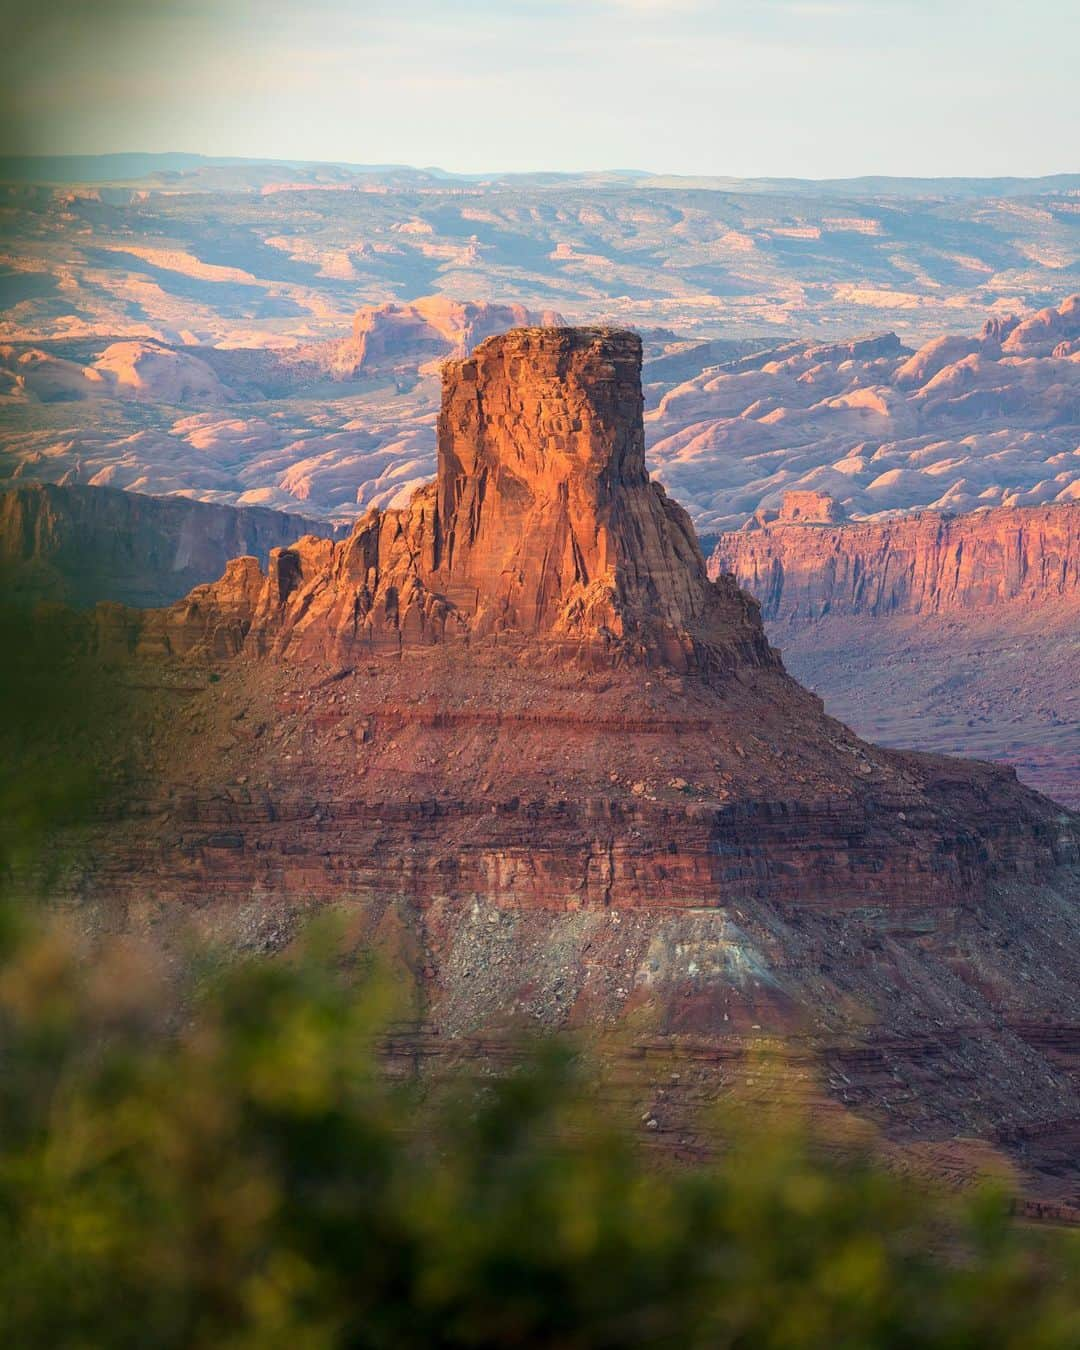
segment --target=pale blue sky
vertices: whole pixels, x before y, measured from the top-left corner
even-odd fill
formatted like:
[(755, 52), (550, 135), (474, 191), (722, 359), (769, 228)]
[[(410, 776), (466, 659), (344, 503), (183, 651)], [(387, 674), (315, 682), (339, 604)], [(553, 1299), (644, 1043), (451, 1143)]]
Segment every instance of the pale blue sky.
[(796, 176), (1037, 174), (1080, 171), (1080, 0), (621, 0), (145, 0), (47, 0), (37, 5), (2, 0), (11, 43), (0, 73), (6, 81), (7, 150), (78, 153), (137, 150), (435, 165), (458, 171), (636, 168), (675, 173)]

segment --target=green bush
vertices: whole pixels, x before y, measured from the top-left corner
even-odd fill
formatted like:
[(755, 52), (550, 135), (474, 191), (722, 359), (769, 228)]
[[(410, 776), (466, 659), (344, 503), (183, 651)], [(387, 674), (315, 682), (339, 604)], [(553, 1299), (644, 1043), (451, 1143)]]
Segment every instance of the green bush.
[(876, 1347), (1076, 1347), (1080, 1342), (1076, 1250), (1068, 1235), (1027, 1233), (1010, 1222), (1002, 1198), (984, 1195), (964, 1207), (926, 1195), (857, 1151), (831, 1157), (791, 1120), (734, 1115), (724, 1156), (714, 1167), (678, 1168), (645, 1159), (586, 1091), (587, 1073), (565, 1049), (539, 1044), (510, 1072), (445, 1081), (425, 1093), (380, 1071), (378, 1048), (387, 1010), (379, 984), (318, 955), (240, 965), (206, 980), (202, 993), (164, 998), (165, 974), (121, 946), (88, 964), (62, 932), (22, 936), (8, 924), (0, 975), (0, 1331), (5, 1345), (24, 1347), (393, 1347)]

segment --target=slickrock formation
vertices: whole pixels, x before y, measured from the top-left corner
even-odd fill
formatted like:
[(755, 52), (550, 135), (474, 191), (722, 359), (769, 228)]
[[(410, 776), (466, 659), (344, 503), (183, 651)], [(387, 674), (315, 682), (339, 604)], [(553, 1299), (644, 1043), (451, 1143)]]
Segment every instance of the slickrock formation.
[(37, 347), (2, 344), (0, 348), (0, 395), (7, 399), (31, 399), (42, 403), (69, 402), (106, 396), (112, 388), (102, 374), (89, 366), (61, 358)]
[(229, 396), (212, 369), (197, 356), (168, 345), (145, 341), (127, 341), (110, 344), (87, 373), (96, 373), (115, 397), (182, 406), (188, 403), (218, 403), (227, 401)]
[(1028, 356), (1043, 356), (1055, 354), (1058, 347), (1063, 344), (1069, 349), (1080, 337), (1080, 294), (1071, 295), (1059, 308), (1047, 307), (1028, 317), (1010, 316), (999, 329), (986, 329), (983, 336), (989, 340), (1000, 339), (1003, 352)]
[[(830, 494), (852, 518), (879, 518), (900, 510), (960, 511), (1080, 500), (1080, 320), (1072, 300), (1037, 317), (994, 316), (979, 334), (938, 337), (913, 353), (892, 333), (846, 342), (799, 341), (741, 356), (747, 343), (671, 344), (669, 353), (647, 362), (647, 464), (704, 532), (738, 529), (756, 511), (777, 511), (787, 490)], [(361, 312), (356, 335), (282, 348), (185, 344), (110, 343), (94, 338), (0, 344), (0, 401), (12, 402), (0, 442), (0, 474), (117, 487), (337, 517), (375, 506), (399, 506), (434, 473), (439, 362), (468, 354), (470, 344), (510, 324), (554, 321), (557, 314), (530, 315), (517, 305), (471, 304), (430, 297)], [(663, 353), (673, 335), (656, 330), (652, 349)], [(146, 402), (161, 404), (166, 416), (146, 415)], [(119, 369), (140, 353), (131, 380)]]
[(513, 1022), (617, 1030), (656, 1088), (650, 1119), (685, 1144), (687, 1112), (731, 1081), (748, 1042), (769, 1033), (787, 1036), (794, 1058), (823, 1065), (833, 1108), (868, 1112), (901, 1141), (984, 1135), (1033, 1168), (1032, 1190), (1059, 1199), (1073, 1182), (1034, 1175), (1080, 1120), (1072, 1051), (1078, 1036), (1077, 819), (993, 766), (883, 751), (859, 741), (787, 675), (765, 640), (756, 605), (725, 579), (711, 583), (686, 516), (645, 475), (637, 338), (608, 329), (523, 329), (491, 340), (446, 371), (436, 483), (419, 490), (405, 510), (370, 513), (343, 543), (312, 540), (273, 554), (267, 576), (248, 558), (168, 612), (97, 611), (105, 646), (135, 651), (135, 683), (159, 686), (134, 712), (143, 776), (125, 815), (102, 832), (96, 862), (75, 884), (97, 923), (167, 933), (185, 916), (222, 939), (270, 950), (285, 945), (311, 906), (333, 904), (347, 915), (349, 940), (381, 949), (414, 996), (417, 1021), (403, 1052), (422, 1059)]
[(30, 345), (0, 344), (0, 391), (8, 397), (27, 398), (43, 403), (58, 403), (107, 398), (173, 405), (225, 403), (230, 399), (230, 391), (222, 385), (212, 368), (195, 353), (157, 341), (135, 340), (107, 344), (93, 363), (80, 363)]
[(832, 527), (780, 519), (721, 536), (709, 563), (712, 574), (730, 573), (760, 601), (770, 638), (782, 647), (790, 669), (825, 698), (828, 709), (869, 737), (889, 744), (971, 754), (1015, 764), (1024, 779), (1064, 801), (1080, 806), (1080, 689), (1076, 635), (1080, 628), (1080, 504), (998, 509), (955, 516), (928, 513)]
[(14, 586), (25, 598), (57, 600), (82, 608), (104, 600), (143, 606), (171, 603), (202, 581), (218, 576), (228, 561), (242, 552), (266, 560), (271, 551), (307, 535), (320, 534), (332, 537), (343, 529), (304, 517), (254, 507), (242, 508), (213, 505), (178, 497), (158, 498), (106, 488), (27, 483), (0, 493), (0, 562), (8, 588)]
[(911, 352), (892, 334), (845, 344), (793, 343), (706, 370), (667, 392), (647, 417), (651, 465), (671, 492), (689, 506), (699, 529), (737, 530), (753, 513), (776, 511), (791, 490), (831, 494), (850, 516), (872, 519), (901, 510), (967, 511), (1000, 506), (1035, 505), (1074, 501), (1080, 496), (1080, 463), (1074, 453), (1080, 440), (1080, 297), (1075, 296), (1030, 316), (995, 316), (978, 335), (944, 335)]

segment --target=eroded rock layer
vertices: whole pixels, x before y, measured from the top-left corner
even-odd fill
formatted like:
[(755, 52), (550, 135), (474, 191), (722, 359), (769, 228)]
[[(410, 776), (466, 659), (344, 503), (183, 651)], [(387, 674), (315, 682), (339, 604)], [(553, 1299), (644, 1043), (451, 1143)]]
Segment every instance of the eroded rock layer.
[(492, 340), (446, 370), (436, 483), (419, 490), (405, 510), (369, 513), (345, 542), (310, 540), (272, 555), (267, 574), (247, 558), (167, 612), (98, 611), (103, 649), (124, 655), (123, 677), (142, 686), (134, 717), (140, 785), (77, 886), (89, 909), (120, 928), (165, 931), (191, 917), (214, 935), (247, 947), (284, 947), (309, 909), (332, 904), (347, 915), (353, 940), (382, 950), (414, 995), (420, 1046), (483, 1035), (509, 1018), (552, 1027), (618, 1028), (648, 1055), (690, 1057), (694, 1092), (709, 1098), (749, 1039), (780, 1034), (830, 1069), (833, 1105), (872, 1114), (904, 1139), (1008, 1135), (1015, 1153), (1032, 1137), (1060, 1139), (1080, 1118), (1074, 1062), (1058, 1055), (1077, 1029), (1077, 819), (995, 766), (883, 751), (859, 740), (788, 676), (764, 637), (757, 606), (727, 578), (711, 581), (687, 518), (646, 475), (642, 452), (640, 347), (633, 335), (605, 330), (525, 329)]
[(801, 494), (788, 494), (778, 518), (756, 529), (722, 535), (709, 561), (712, 575), (729, 573), (760, 601), (765, 619), (789, 620), (812, 619), (828, 614), (879, 616), (897, 613), (944, 614), (1005, 604), (1014, 600), (1071, 602), (1080, 610), (1080, 503), (994, 509), (957, 516), (927, 511), (880, 522), (835, 523), (793, 514), (787, 503)]
[(1080, 647), (1080, 505), (1060, 504), (989, 510), (955, 517), (933, 513), (842, 525), (806, 524), (785, 514), (720, 538), (709, 568), (728, 571), (760, 600), (770, 639), (782, 648), (789, 670), (826, 700), (827, 708), (873, 741), (993, 759), (1014, 765), (1024, 781), (1073, 806), (1080, 805)]

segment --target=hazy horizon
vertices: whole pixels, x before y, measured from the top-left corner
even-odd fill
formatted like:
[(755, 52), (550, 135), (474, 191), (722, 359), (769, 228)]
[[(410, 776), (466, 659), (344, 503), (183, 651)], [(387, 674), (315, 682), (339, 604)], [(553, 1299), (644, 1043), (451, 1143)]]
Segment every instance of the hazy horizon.
[(1034, 0), (1023, 9), (1001, 1), (936, 5), (929, 0), (657, 0), (460, 0), (456, 3), (320, 0), (301, 6), (293, 0), (166, 0), (150, 7), (131, 0), (54, 0), (44, 12), (28, 12), (4, 0), (3, 155), (80, 155), (130, 152), (133, 139), (215, 157), (430, 166), (461, 174), (612, 172), (615, 165), (689, 177), (785, 178), (932, 177), (1039, 177), (1074, 170), (1079, 123), (1073, 67), (1080, 41), (1080, 7), (1060, 0)]
[(811, 184), (853, 183), (880, 180), (910, 183), (929, 182), (979, 182), (1000, 180), (1033, 181), (1080, 177), (1080, 168), (1063, 167), (1039, 173), (963, 174), (959, 173), (901, 173), (871, 172), (817, 176), (806, 174), (735, 174), (723, 172), (681, 173), (660, 166), (595, 164), (572, 170), (548, 165), (530, 169), (508, 168), (496, 165), (474, 170), (456, 168), (446, 164), (411, 161), (368, 161), (280, 155), (222, 155), (186, 148), (145, 149), (128, 147), (99, 152), (35, 151), (0, 151), (0, 161), (103, 161), (127, 159), (198, 161), (207, 164), (270, 164), (338, 167), (370, 172), (404, 170), (470, 180), (544, 177), (589, 177), (681, 179), (691, 182), (712, 180), (738, 182), (799, 182)]

